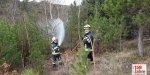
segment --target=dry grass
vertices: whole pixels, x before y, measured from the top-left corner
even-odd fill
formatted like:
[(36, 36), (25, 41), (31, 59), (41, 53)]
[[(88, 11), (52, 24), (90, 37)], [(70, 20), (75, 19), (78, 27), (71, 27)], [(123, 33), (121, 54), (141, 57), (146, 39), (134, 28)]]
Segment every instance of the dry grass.
[[(145, 56), (143, 57), (139, 57), (137, 51), (137, 41), (135, 40), (127, 42), (124, 43), (124, 47), (123, 51), (118, 52), (114, 53), (114, 52), (109, 53), (108, 51), (108, 53), (98, 54), (95, 55), (96, 63), (96, 75), (131, 75), (132, 73), (132, 64), (147, 64), (147, 75), (150, 75), (150, 50), (149, 52), (150, 48), (150, 39), (145, 39), (144, 42), (144, 46)], [(69, 64), (76, 61), (73, 55), (69, 55), (66, 59), (66, 56), (63, 56), (63, 59), (65, 63), (66, 64), (57, 71), (53, 71), (49, 69), (49, 73), (45, 74), (48, 75), (71, 75), (72, 69), (71, 69)], [(87, 75), (93, 75), (93, 67), (91, 67), (91, 69)]]
[[(135, 40), (123, 43), (125, 44), (123, 51), (115, 53), (104, 53), (100, 55), (96, 55), (96, 63), (97, 75), (131, 75), (132, 73), (132, 64), (147, 64), (147, 75), (149, 75), (150, 73), (150, 50), (149, 52), (150, 48), (150, 39), (145, 39), (144, 42), (144, 46), (145, 56), (143, 57), (139, 57), (137, 51), (137, 41)], [(88, 75), (92, 75), (92, 72), (94, 71), (90, 71)], [(94, 68), (90, 69), (93, 70), (93, 69)]]
[(0, 66), (0, 75), (17, 75), (19, 73), (15, 70), (9, 71), (10, 64), (9, 64), (5, 62)]

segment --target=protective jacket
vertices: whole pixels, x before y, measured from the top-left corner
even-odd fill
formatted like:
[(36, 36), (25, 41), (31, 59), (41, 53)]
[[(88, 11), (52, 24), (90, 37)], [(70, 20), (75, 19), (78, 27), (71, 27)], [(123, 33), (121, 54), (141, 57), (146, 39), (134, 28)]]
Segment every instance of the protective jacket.
[(52, 54), (55, 55), (59, 54), (59, 48), (58, 43), (52, 42)]
[[(82, 38), (84, 45), (86, 49), (92, 49), (92, 46), (94, 38), (91, 32), (91, 31), (87, 33), (82, 37)], [(90, 41), (90, 39), (91, 39), (91, 40)], [(92, 43), (92, 44), (91, 45), (91, 43)]]

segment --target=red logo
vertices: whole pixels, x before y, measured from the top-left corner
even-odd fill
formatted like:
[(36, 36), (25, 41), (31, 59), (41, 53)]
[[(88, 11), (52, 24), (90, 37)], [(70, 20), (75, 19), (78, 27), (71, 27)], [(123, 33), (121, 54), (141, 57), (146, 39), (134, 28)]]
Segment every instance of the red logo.
[(146, 64), (132, 64), (132, 75), (147, 75), (147, 71)]

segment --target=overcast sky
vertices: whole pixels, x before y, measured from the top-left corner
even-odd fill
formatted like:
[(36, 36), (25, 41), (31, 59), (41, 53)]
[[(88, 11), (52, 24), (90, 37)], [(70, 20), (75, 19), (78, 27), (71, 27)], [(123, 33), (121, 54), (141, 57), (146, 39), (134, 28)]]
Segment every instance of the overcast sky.
[[(77, 2), (77, 5), (80, 5), (82, 0), (46, 0), (47, 1), (53, 1), (53, 3), (57, 4), (57, 3), (65, 5), (69, 5), (75, 1)], [(34, 0), (35, 1), (39, 2), (42, 1), (46, 1), (44, 0)], [(28, 1), (34, 1), (32, 0), (30, 0)], [(19, 0), (22, 1), (24, 0)]]

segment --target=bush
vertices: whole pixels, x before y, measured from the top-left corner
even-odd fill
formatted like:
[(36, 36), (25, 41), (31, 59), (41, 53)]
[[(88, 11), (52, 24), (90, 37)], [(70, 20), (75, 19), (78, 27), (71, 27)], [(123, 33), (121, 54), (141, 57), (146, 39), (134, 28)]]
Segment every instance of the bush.
[(92, 66), (90, 61), (91, 60), (87, 59), (87, 56), (89, 52), (84, 50), (84, 48), (80, 49), (79, 50), (75, 56), (76, 56), (77, 60), (78, 61), (74, 64), (75, 63), (70, 64), (72, 69), (73, 69), (73, 70), (72, 74), (75, 75), (86, 75), (88, 72), (91, 66)]
[(38, 71), (36, 74), (32, 69), (27, 69), (25, 70), (20, 74), (23, 75), (39, 75)]

